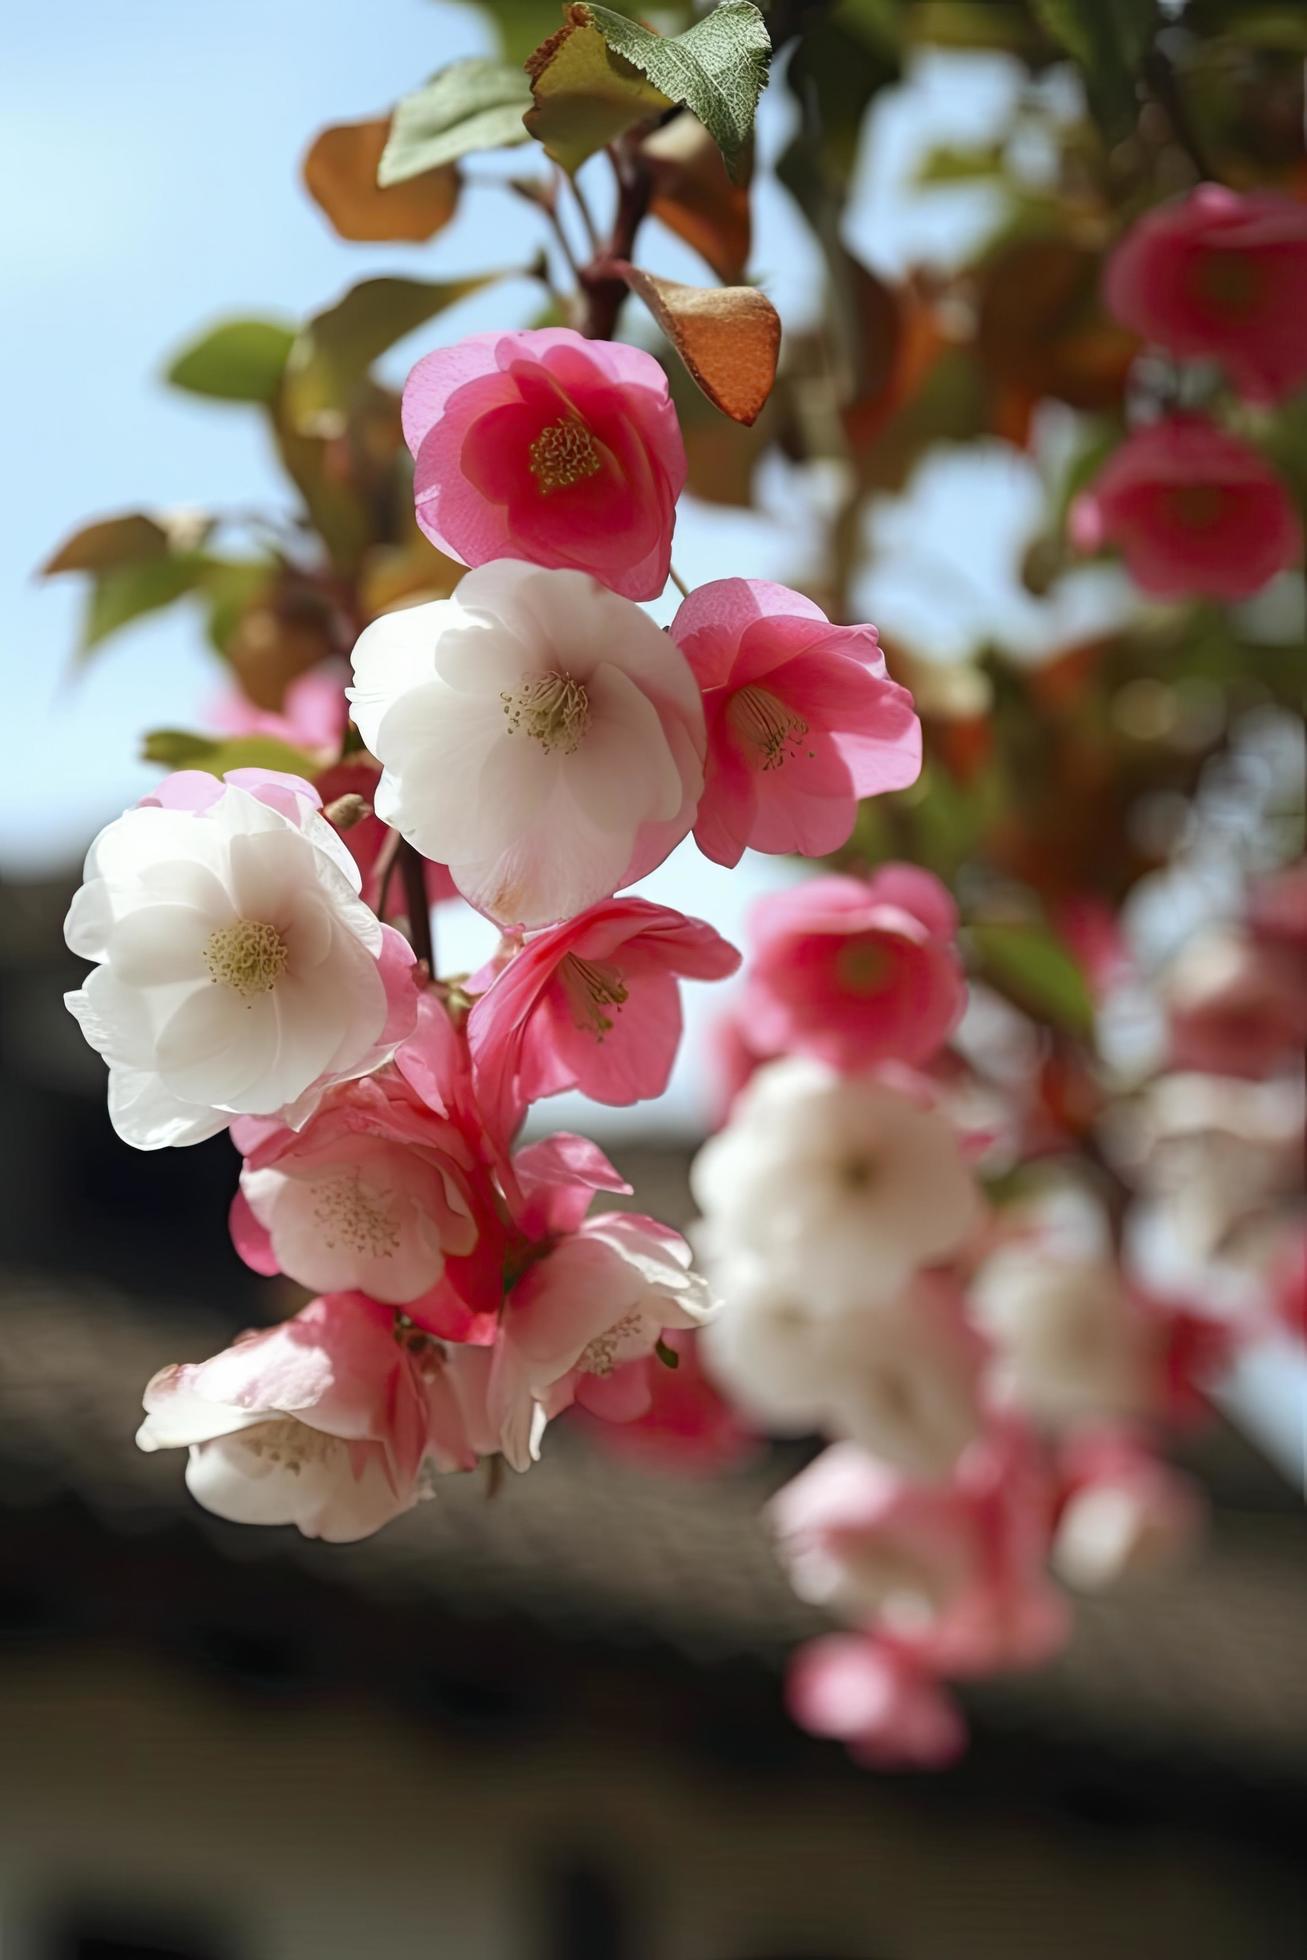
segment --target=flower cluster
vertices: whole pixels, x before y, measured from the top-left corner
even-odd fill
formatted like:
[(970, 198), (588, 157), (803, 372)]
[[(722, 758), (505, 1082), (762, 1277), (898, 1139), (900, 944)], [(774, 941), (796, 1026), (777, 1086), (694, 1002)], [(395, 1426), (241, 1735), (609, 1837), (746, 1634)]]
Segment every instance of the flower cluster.
[[(419, 362), (403, 399), (420, 527), (469, 568), (450, 597), (379, 615), (358, 637), (347, 700), (367, 754), (341, 755), (341, 707), (304, 682), (280, 719), (246, 711), (240, 726), (267, 739), (293, 734), (323, 758), (318, 784), (268, 769), (176, 773), (97, 837), (66, 926), (69, 945), (96, 965), (68, 1005), (108, 1065), (110, 1113), (123, 1140), (144, 1149), (194, 1143), (227, 1128), (243, 1160), (230, 1230), (243, 1260), (316, 1296), (297, 1314), (202, 1364), (168, 1367), (147, 1388), (142, 1447), (188, 1447), (190, 1490), (218, 1515), (344, 1540), (374, 1530), (429, 1490), (433, 1477), (498, 1453), (520, 1471), (538, 1457), (545, 1425), (575, 1403), (602, 1421), (658, 1425), (656, 1378), (685, 1359), (687, 1380), (703, 1381), (684, 1336), (709, 1318), (713, 1302), (683, 1239), (646, 1216), (589, 1207), (628, 1188), (595, 1145), (570, 1134), (517, 1146), (530, 1107), (568, 1088), (619, 1105), (662, 1093), (680, 1040), (680, 980), (725, 978), (740, 958), (710, 925), (622, 892), (693, 832), (709, 855), (733, 865), (745, 849), (823, 853), (848, 840), (860, 797), (914, 780), (922, 749), (910, 695), (888, 678), (873, 628), (835, 626), (804, 596), (771, 584), (725, 579), (692, 593), (666, 633), (634, 602), (662, 592), (686, 461), (663, 370), (646, 354), (553, 330), (476, 336)], [(888, 1007), (875, 1052), (896, 1052), (916, 1018), (944, 1029), (961, 1001), (947, 925), (903, 872), (859, 910), (835, 889), (827, 900), (846, 945), (827, 986), (876, 995), (881, 965), (910, 1007)], [(457, 893), (501, 928), (499, 950), (478, 974), (445, 981), (432, 970), (429, 901)], [(688, 1391), (664, 1417), (672, 1434), (740, 1436), (711, 1390)], [(411, 942), (388, 922), (401, 853)]]
[[(1206, 182), (1137, 220), (1108, 263), (1105, 285), (1107, 303), (1121, 323), (1180, 362), (1216, 363), (1245, 404), (1276, 403), (1307, 382), (1307, 344), (1301, 326), (1307, 303), (1307, 206), (1271, 192), (1243, 194)], [(1070, 534), (1077, 548), (1091, 553), (1108, 544), (1120, 546), (1132, 577), (1144, 592), (1161, 599), (1197, 596), (1229, 601), (1248, 597), (1302, 558), (1302, 526), (1284, 480), (1257, 446), (1203, 412), (1171, 407), (1134, 429), (1070, 509)]]

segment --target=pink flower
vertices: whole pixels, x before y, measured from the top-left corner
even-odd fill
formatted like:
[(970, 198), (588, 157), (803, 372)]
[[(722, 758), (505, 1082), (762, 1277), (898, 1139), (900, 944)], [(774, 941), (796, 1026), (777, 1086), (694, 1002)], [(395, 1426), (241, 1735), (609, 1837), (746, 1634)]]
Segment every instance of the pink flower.
[(621, 344), (587, 340), (568, 328), (477, 334), (422, 358), (409, 376), (403, 399), (403, 428), (415, 462), (416, 519), (439, 549), (472, 567), (505, 556), (545, 567), (585, 571), (629, 599), (657, 598), (667, 582), (676, 501), (686, 480), (685, 453), (665, 374), (651, 355)]
[(316, 670), (299, 676), (288, 685), (280, 712), (259, 709), (234, 687), (220, 697), (211, 709), (209, 718), (216, 731), (234, 736), (265, 735), (324, 758), (338, 754), (347, 723), (344, 681)]
[[(380, 778), (379, 768), (367, 755), (355, 754), (315, 777), (315, 786), (328, 810), (340, 797), (357, 796), (367, 805), (368, 813), (338, 833), (358, 868), (364, 901), (389, 922), (407, 912), (407, 895), (393, 858), (393, 845), (382, 851), (394, 834), (371, 810)], [(429, 906), (461, 896), (446, 866), (424, 859), (424, 878)]]
[(1307, 311), (1307, 206), (1269, 191), (1244, 195), (1214, 184), (1201, 184), (1186, 196), (1143, 215), (1120, 243), (1107, 266), (1106, 295), (1112, 311), (1130, 328), (1181, 357), (1215, 358), (1223, 363), (1235, 387), (1251, 399), (1268, 402), (1285, 396), (1307, 380), (1307, 339), (1301, 326)]
[(1238, 929), (1211, 927), (1189, 939), (1163, 974), (1159, 988), (1170, 1032), (1169, 1067), (1232, 1077), (1262, 1078), (1295, 1058), (1307, 1042), (1307, 972), (1291, 944), (1270, 934), (1258, 938)]
[(966, 987), (956, 949), (957, 912), (949, 893), (933, 875), (908, 864), (887, 864), (867, 878), (837, 875), (816, 878), (758, 901), (751, 918), (753, 945), (742, 1009), (751, 1041), (770, 1052), (803, 1053), (847, 1071), (891, 1059), (914, 1065), (928, 1060), (949, 1036), (965, 1007)]
[(1190, 1549), (1202, 1523), (1203, 1504), (1196, 1484), (1166, 1463), (1128, 1431), (1112, 1429), (1081, 1434), (1062, 1449), (1060, 1467), (1068, 1487), (1059, 1516), (1052, 1554), (1053, 1565), (1064, 1582), (1082, 1590), (1094, 1591), (1174, 1565)]
[(700, 586), (681, 605), (671, 629), (703, 689), (708, 738), (706, 785), (693, 834), (702, 851), (717, 862), (733, 867), (747, 846), (764, 852), (820, 856), (839, 848), (852, 833), (859, 798), (912, 784), (921, 770), (921, 730), (909, 692), (889, 679), (873, 626), (836, 626), (805, 596), (781, 586), (755, 580), (727, 579)]
[(1146, 592), (1161, 599), (1201, 596), (1230, 601), (1248, 597), (1302, 556), (1302, 528), (1282, 480), (1253, 447), (1196, 414), (1178, 414), (1132, 433), (1070, 508), (1069, 527), (1072, 541), (1081, 552), (1096, 552), (1106, 544), (1120, 545), (1132, 578)]
[(310, 1289), (337, 1292), (359, 1289), (381, 1303), (409, 1306), (422, 1319), (417, 1303), (449, 1273), (471, 1311), (493, 1311), (498, 1303), (498, 1248), (480, 1261), (472, 1260), (490, 1204), (474, 1192), (478, 1166), (458, 1126), (427, 1109), (393, 1068), (331, 1091), (299, 1132), (273, 1122), (246, 1119), (233, 1125), (233, 1139), (246, 1157), (231, 1217), (233, 1240), (247, 1264), (264, 1273), (281, 1271)]
[(956, 1761), (966, 1747), (966, 1726), (956, 1705), (929, 1672), (898, 1651), (862, 1634), (833, 1634), (804, 1644), (791, 1661), (786, 1687), (787, 1705), (794, 1721), (811, 1734), (843, 1740), (856, 1760), (874, 1768), (939, 1768)]
[(607, 1212), (578, 1224), (529, 1267), (507, 1297), (494, 1353), (489, 1390), (489, 1411), (508, 1462), (523, 1471), (537, 1455), (546, 1422), (576, 1401), (607, 1420), (626, 1420), (648, 1407), (648, 1387), (642, 1371), (627, 1365), (650, 1357), (665, 1329), (699, 1325), (709, 1314), (712, 1304), (704, 1281), (690, 1269), (690, 1249), (681, 1237), (648, 1217)]
[(1058, 1648), (1067, 1633), (1066, 1605), (1043, 1574), (1052, 1505), (1025, 1439), (1014, 1429), (979, 1446), (965, 1458), (951, 1484), (910, 1482), (851, 1443), (833, 1445), (779, 1492), (768, 1507), (782, 1557), (799, 1596), (865, 1628), (923, 1668), (951, 1675), (969, 1675), (1034, 1664)]
[(443, 1357), (427, 1343), (414, 1347), (397, 1340), (391, 1311), (356, 1294), (315, 1299), (290, 1321), (242, 1337), (206, 1363), (173, 1365), (156, 1374), (144, 1393), (146, 1418), (136, 1438), (142, 1449), (188, 1447), (187, 1486), (204, 1508), (235, 1522), (295, 1525), (306, 1536), (344, 1542), (367, 1536), (417, 1501), (423, 1462), (429, 1451), (443, 1467), (472, 1467), (477, 1455), (460, 1424), (460, 1389), (469, 1408), (475, 1408), (474, 1383), (445, 1379)]
[(479, 1097), (491, 1125), (505, 1141), (514, 1132), (527, 1104), (575, 1087), (598, 1102), (621, 1105), (660, 1095), (666, 1087), (682, 1031), (678, 978), (715, 979), (731, 974), (740, 964), (740, 954), (706, 924), (638, 898), (616, 898), (594, 906), (567, 923), (530, 936), (472, 1008), (467, 1027)]
[(699, 1333), (692, 1329), (666, 1329), (662, 1345), (677, 1358), (672, 1367), (661, 1354), (627, 1366), (642, 1383), (644, 1404), (626, 1421), (592, 1421), (587, 1425), (594, 1439), (613, 1452), (656, 1470), (704, 1476), (757, 1453), (762, 1445), (756, 1432), (746, 1427), (731, 1404), (723, 1398), (702, 1366)]

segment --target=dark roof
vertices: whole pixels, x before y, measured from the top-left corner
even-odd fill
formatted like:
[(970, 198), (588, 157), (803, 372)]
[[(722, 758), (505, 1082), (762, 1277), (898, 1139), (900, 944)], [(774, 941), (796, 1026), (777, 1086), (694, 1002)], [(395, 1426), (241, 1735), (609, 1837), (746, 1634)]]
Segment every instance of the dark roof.
[[(210, 1519), (186, 1496), (177, 1454), (143, 1455), (133, 1444), (141, 1387), (158, 1365), (214, 1352), (234, 1331), (195, 1314), (147, 1312), (107, 1289), (19, 1278), (0, 1290), (0, 1502), (28, 1511), (76, 1500), (112, 1529), (139, 1535), (188, 1526), (226, 1558), (269, 1563), (368, 1598), (470, 1619), (526, 1621), (558, 1638), (664, 1650), (706, 1665), (745, 1659), (778, 1668), (787, 1647), (822, 1624), (790, 1594), (757, 1521), (760, 1503), (799, 1460), (790, 1452), (707, 1481), (647, 1470), (615, 1459), (562, 1422), (550, 1430), (543, 1462), (524, 1478), (509, 1474), (492, 1500), (480, 1475), (440, 1479), (437, 1497), (362, 1545), (309, 1544), (292, 1531), (242, 1530)], [(1307, 1671), (1302, 1662), (1307, 1613), (1307, 1526), (1299, 1513), (1218, 1512), (1204, 1553), (1183, 1571), (1112, 1598), (1083, 1600), (1071, 1648), (1050, 1667), (970, 1691), (972, 1706), (993, 1727), (1186, 1755), (1294, 1777), (1307, 1773)]]

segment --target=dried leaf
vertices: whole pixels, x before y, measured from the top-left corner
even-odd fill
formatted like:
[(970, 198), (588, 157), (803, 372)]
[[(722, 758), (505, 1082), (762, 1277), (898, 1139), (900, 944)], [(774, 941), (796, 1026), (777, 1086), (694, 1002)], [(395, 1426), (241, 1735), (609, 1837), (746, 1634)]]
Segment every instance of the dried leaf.
[(688, 371), (705, 395), (730, 418), (745, 425), (755, 422), (774, 384), (781, 333), (780, 319), (769, 300), (754, 287), (740, 286), (700, 289), (656, 277), (623, 261), (614, 261), (612, 270), (642, 299), (677, 350)]
[(747, 185), (731, 183), (718, 148), (705, 128), (693, 116), (681, 115), (648, 137), (641, 149), (653, 181), (652, 214), (697, 251), (726, 285), (738, 283), (745, 275), (751, 244), (750, 204)]
[(527, 64), (533, 101), (525, 116), (525, 126), (558, 164), (571, 172), (629, 128), (665, 112), (673, 103), (628, 61), (611, 52), (587, 5), (568, 6), (563, 26), (532, 55)]
[(390, 134), (390, 118), (384, 117), (326, 127), (315, 139), (304, 158), (302, 173), (306, 188), (340, 237), (355, 241), (427, 241), (452, 219), (458, 203), (459, 176), (452, 164), (425, 170), (385, 189), (378, 184), (378, 171)]

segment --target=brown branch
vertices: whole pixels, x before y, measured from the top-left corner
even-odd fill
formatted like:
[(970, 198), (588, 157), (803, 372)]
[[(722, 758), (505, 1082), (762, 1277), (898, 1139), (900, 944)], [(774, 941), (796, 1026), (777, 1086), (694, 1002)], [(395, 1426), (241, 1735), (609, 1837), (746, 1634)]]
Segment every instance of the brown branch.
[(404, 890), (410, 943), (418, 960), (425, 963), (428, 973), (434, 976), (435, 956), (430, 907), (426, 886), (425, 861), (408, 839), (400, 839), (397, 859)]
[(580, 329), (587, 338), (613, 339), (620, 310), (629, 290), (624, 281), (607, 270), (609, 261), (629, 259), (637, 232), (649, 208), (653, 190), (651, 174), (632, 144), (610, 150), (620, 189), (613, 230), (607, 247), (581, 271), (580, 279), (584, 308)]

